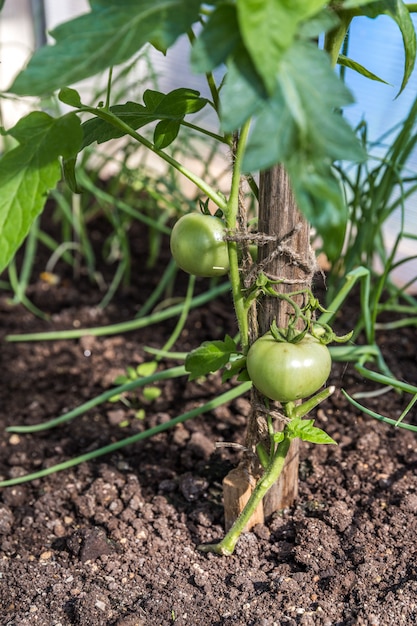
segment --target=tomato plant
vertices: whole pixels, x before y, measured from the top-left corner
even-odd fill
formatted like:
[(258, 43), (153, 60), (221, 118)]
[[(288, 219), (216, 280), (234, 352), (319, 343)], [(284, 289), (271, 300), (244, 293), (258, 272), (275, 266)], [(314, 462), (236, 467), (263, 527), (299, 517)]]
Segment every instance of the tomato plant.
[(179, 267), (190, 274), (202, 277), (224, 276), (229, 270), (229, 264), (227, 244), (224, 239), (225, 233), (225, 226), (222, 220), (213, 216), (196, 213), (191, 213), (181, 217), (174, 226), (171, 235), (170, 242), (171, 252)]
[(297, 343), (278, 341), (268, 332), (252, 344), (247, 356), (247, 367), (250, 378), (257, 389), (268, 398), (284, 403), (308, 397), (317, 391), (326, 381), (329, 376), (331, 367), (331, 357), (328, 348), (313, 336), (307, 334)]
[[(346, 197), (333, 164), (341, 161), (364, 162), (366, 153), (341, 112), (354, 98), (334, 69), (337, 62), (369, 77), (368, 70), (339, 52), (351, 22), (360, 15), (373, 19), (385, 13), (397, 23), (403, 37), (405, 54), (402, 90), (412, 73), (416, 56), (416, 36), (409, 12), (417, 10), (417, 5), (398, 0), (310, 0), (263, 2), (256, 0), (223, 1), (167, 0), (89, 0), (90, 10), (51, 31), (54, 42), (35, 52), (26, 67), (15, 79), (9, 90), (15, 96), (45, 97), (57, 93), (66, 110), (56, 118), (42, 110), (31, 112), (2, 134), (10, 136), (12, 148), (0, 157), (0, 271), (9, 264), (45, 204), (48, 191), (56, 186), (63, 172), (72, 192), (78, 193), (76, 161), (78, 154), (92, 145), (128, 136), (190, 180), (200, 195), (222, 210), (225, 222), (209, 215), (187, 214), (173, 228), (170, 250), (180, 267), (196, 276), (218, 276), (229, 272), (231, 296), (238, 328), (239, 346), (230, 338), (204, 347), (188, 361), (193, 378), (225, 367), (225, 380), (242, 372), (244, 360), (255, 385), (268, 397), (282, 402), (287, 421), (284, 430), (275, 433), (271, 415), (266, 417), (270, 442), (259, 459), (264, 470), (244, 509), (223, 541), (207, 549), (229, 555), (255, 508), (280, 475), (293, 438), (318, 443), (335, 443), (324, 433), (303, 417), (332, 392), (329, 386), (299, 406), (291, 401), (313, 394), (326, 381), (330, 368), (329, 350), (310, 335), (297, 343), (279, 343), (267, 336), (248, 347), (260, 328), (269, 326), (259, 322), (264, 298), (275, 298), (282, 287), (279, 304), (289, 303), (291, 284), (297, 286), (291, 297), (304, 298), (303, 285), (309, 286), (315, 270), (311, 257), (308, 229), (303, 230), (304, 249), (300, 247), (302, 220), (315, 226), (330, 262), (340, 258), (346, 229)], [(112, 67), (129, 62), (139, 50), (150, 44), (164, 55), (185, 33), (190, 41), (191, 70), (207, 78), (208, 98), (184, 85), (167, 94), (146, 88), (138, 101), (119, 102)], [(170, 148), (186, 127), (198, 137), (211, 137), (231, 154), (231, 182), (227, 193), (221, 193), (195, 172), (195, 162), (188, 168)], [(87, 104), (72, 86), (108, 70), (106, 100)], [(219, 117), (216, 133), (189, 117), (208, 107)], [(295, 322), (302, 321), (310, 328), (312, 313), (291, 300)], [(257, 232), (249, 228), (247, 190), (258, 209)], [(285, 268), (298, 268), (308, 281), (270, 266), (278, 258)], [(260, 246), (259, 263), (249, 261), (250, 243)], [(278, 164), (281, 175), (274, 183), (263, 175)], [(254, 402), (250, 418), (256, 426), (258, 408)], [(246, 447), (253, 459), (257, 448), (250, 440)], [(171, 371), (170, 376), (185, 375), (186, 367)], [(152, 124), (152, 138), (143, 128)], [(181, 417), (182, 422), (195, 413), (189, 412)], [(226, 244), (225, 227), (231, 236)]]

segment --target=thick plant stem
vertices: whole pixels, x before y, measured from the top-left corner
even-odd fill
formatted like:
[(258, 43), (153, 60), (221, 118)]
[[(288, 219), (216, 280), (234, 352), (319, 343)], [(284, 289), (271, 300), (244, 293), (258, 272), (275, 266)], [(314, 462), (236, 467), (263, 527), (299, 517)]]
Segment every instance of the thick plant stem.
[[(247, 311), (245, 305), (240, 278), (239, 268), (238, 247), (236, 241), (228, 241), (228, 248), (230, 268), (229, 275), (232, 289), (233, 301), (240, 333), (242, 349), (245, 352), (248, 346), (248, 324)], [(239, 206), (239, 195), (240, 187), (241, 167), (249, 131), (250, 124), (246, 123), (242, 129), (237, 144), (234, 161), (231, 191), (226, 211), (226, 224), (228, 229), (232, 231), (236, 229)]]
[(336, 28), (326, 34), (324, 44), (324, 48), (329, 54), (332, 67), (335, 67), (337, 63), (341, 47), (353, 17), (354, 17), (354, 13), (349, 11), (341, 11), (338, 15), (340, 22)]
[(265, 495), (279, 477), (285, 464), (286, 457), (290, 446), (291, 440), (289, 436), (285, 435), (278, 448), (271, 462), (263, 475), (259, 480), (243, 510), (223, 539), (219, 543), (199, 546), (200, 550), (206, 552), (213, 552), (222, 555), (227, 556), (232, 554), (239, 538), (260, 502), (261, 502)]

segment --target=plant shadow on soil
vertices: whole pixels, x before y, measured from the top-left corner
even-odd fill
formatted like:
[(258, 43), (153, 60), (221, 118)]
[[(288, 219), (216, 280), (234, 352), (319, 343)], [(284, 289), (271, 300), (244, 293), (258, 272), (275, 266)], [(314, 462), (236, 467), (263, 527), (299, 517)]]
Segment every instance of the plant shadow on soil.
[[(197, 626), (348, 625), (406, 625), (417, 622), (417, 440), (415, 434), (376, 422), (353, 409), (338, 390), (315, 414), (317, 424), (338, 441), (338, 446), (301, 445), (300, 492), (296, 505), (243, 535), (233, 556), (225, 558), (199, 553), (195, 546), (223, 536), (221, 480), (240, 458), (233, 448), (215, 448), (215, 442), (243, 442), (249, 403), (245, 397), (147, 440), (49, 477), (0, 491), (0, 623), (4, 626), (155, 626), (169, 624)], [(5, 432), (7, 425), (38, 422), (57, 416), (108, 389), (125, 368), (149, 359), (143, 346), (162, 347), (176, 320), (124, 335), (51, 342), (1, 344), (2, 383), (0, 387), (0, 476), (5, 479), (41, 469), (161, 423), (220, 393), (220, 376), (188, 384), (184, 378), (161, 383), (162, 396), (145, 407), (145, 420), (136, 419), (134, 406), (106, 403), (63, 426), (37, 434), (18, 435)], [(167, 255), (151, 275), (143, 271), (147, 254), (141, 247), (143, 232), (132, 232), (133, 277), (131, 286), (102, 311), (96, 307), (102, 296), (83, 276), (76, 282), (65, 268), (59, 285), (49, 285), (37, 279), (28, 294), (34, 303), (51, 316), (47, 322), (35, 318), (20, 306), (12, 306), (3, 293), (0, 300), (1, 337), (13, 333), (102, 325), (133, 318), (167, 263)], [(236, 330), (227, 295), (191, 313), (175, 349), (188, 350), (208, 339), (219, 339)], [(417, 344), (414, 329), (404, 329), (377, 337), (392, 370), (401, 380), (417, 383)], [(375, 388), (348, 367), (334, 364), (331, 383), (350, 392)], [(396, 419), (408, 400), (392, 392), (366, 401), (371, 408)], [(345, 306), (341, 332), (355, 316), (355, 303)], [(178, 276), (179, 290), (184, 293), (185, 276)], [(40, 258), (35, 277), (43, 270)]]

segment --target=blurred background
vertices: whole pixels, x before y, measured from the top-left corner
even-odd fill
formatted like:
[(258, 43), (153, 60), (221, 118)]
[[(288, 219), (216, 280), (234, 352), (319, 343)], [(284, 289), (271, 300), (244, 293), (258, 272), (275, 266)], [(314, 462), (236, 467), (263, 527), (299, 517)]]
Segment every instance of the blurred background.
[[(375, 143), (373, 151), (377, 159), (385, 153), (383, 136), (396, 125), (401, 125), (417, 96), (417, 69), (413, 74), (404, 92), (397, 97), (403, 75), (404, 57), (401, 34), (395, 23), (389, 18), (382, 17), (375, 20), (356, 17), (350, 30), (348, 56), (360, 63), (387, 83), (371, 81), (350, 70), (346, 70), (345, 79), (355, 98), (355, 104), (345, 110), (345, 115), (355, 127), (366, 120), (368, 140)], [(89, 3), (85, 0), (6, 0), (0, 15), (0, 90), (5, 92), (16, 74), (22, 69), (35, 48), (42, 45), (48, 40), (53, 41), (47, 33), (60, 23), (89, 10)], [(152, 65), (158, 78), (158, 86), (161, 91), (169, 91), (179, 86), (175, 78), (181, 76), (181, 84), (198, 90), (204, 95), (208, 95), (206, 86), (202, 78), (192, 74), (187, 63), (187, 41), (179, 40), (166, 57), (153, 49), (149, 52)], [(394, 243), (403, 218), (402, 229), (413, 236), (417, 235), (417, 196), (415, 192), (406, 202), (406, 209), (402, 216), (400, 210), (394, 211), (384, 223), (384, 232), (387, 248)], [(30, 101), (25, 102), (5, 99), (1, 101), (2, 126), (11, 127), (25, 112), (30, 111)], [(400, 284), (408, 283), (417, 273), (417, 261), (411, 261), (400, 266), (394, 275)], [(417, 239), (403, 237), (398, 252), (399, 258), (417, 254)], [(81, 87), (82, 93), (93, 94), (98, 87), (95, 81), (87, 81)], [(406, 167), (415, 175), (417, 171), (417, 150), (414, 151)], [(205, 123), (209, 125), (215, 121), (207, 119)], [(417, 16), (412, 17), (417, 25)], [(415, 290), (415, 282), (411, 289)]]

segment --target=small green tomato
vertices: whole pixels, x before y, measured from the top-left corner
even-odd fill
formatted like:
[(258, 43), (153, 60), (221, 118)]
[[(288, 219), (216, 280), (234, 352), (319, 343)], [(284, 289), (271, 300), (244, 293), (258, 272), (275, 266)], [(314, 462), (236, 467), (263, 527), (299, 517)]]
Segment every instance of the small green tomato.
[(299, 343), (282, 342), (276, 341), (269, 331), (251, 345), (247, 357), (247, 370), (254, 385), (265, 397), (284, 403), (308, 397), (318, 391), (328, 378), (331, 368), (331, 357), (328, 348), (317, 339), (307, 333)]
[(202, 277), (212, 277), (226, 275), (229, 269), (229, 262), (227, 244), (224, 239), (225, 231), (225, 226), (222, 220), (213, 216), (196, 213), (189, 213), (180, 218), (173, 227), (170, 240), (170, 246), (172, 255), (179, 267), (189, 274)]

